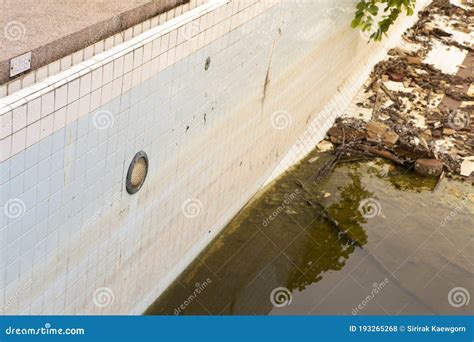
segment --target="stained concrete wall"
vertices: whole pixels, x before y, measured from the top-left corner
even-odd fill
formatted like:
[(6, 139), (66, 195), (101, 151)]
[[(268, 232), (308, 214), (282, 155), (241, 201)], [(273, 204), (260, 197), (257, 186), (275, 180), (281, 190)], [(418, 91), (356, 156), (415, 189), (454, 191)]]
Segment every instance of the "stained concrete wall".
[[(381, 45), (369, 45), (349, 26), (355, 1), (229, 1), (208, 2), (68, 70), (0, 100), (0, 189), (2, 210), (0, 214), (0, 308), (7, 314), (141, 314), (265, 182), (308, 126), (313, 122), (319, 135), (324, 134), (360, 79), (360, 69), (374, 62), (373, 56), (387, 48)], [(124, 180), (129, 164), (136, 152), (144, 150), (150, 158), (149, 175), (142, 189), (134, 196), (125, 191)], [(327, 111), (327, 103), (335, 103), (334, 110)]]

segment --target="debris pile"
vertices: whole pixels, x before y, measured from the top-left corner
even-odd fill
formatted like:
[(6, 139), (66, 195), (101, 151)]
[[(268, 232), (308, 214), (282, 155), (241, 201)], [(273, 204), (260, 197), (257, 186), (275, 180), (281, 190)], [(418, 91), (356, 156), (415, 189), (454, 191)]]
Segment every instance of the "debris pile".
[(443, 173), (449, 176), (460, 175), (466, 177), (470, 176), (474, 166), (474, 48), (474, 4), (453, 5), (449, 0), (434, 0), (431, 5), (419, 14), (420, 20), (404, 34), (402, 43), (396, 48), (390, 50), (387, 59), (376, 65), (364, 89), (357, 98), (356, 110), (337, 120), (328, 133), (328, 139), (337, 146), (336, 152), (355, 153), (383, 157), (403, 166), (414, 168), (417, 173), (428, 176), (439, 176)]

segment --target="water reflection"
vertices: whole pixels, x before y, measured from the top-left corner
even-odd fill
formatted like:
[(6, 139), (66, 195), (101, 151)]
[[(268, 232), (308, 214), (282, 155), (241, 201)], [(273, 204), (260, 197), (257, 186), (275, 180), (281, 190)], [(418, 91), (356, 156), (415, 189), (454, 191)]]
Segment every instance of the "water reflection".
[[(313, 173), (326, 159), (322, 156), (314, 163), (307, 163), (311, 156), (281, 178), (230, 222), (226, 229), (187, 269), (178, 279), (148, 310), (146, 314), (268, 314), (273, 308), (269, 300), (270, 292), (277, 287), (285, 287), (291, 291), (303, 291), (306, 287), (323, 279), (326, 272), (341, 270), (354, 250), (367, 243), (367, 235), (362, 226), (366, 221), (358, 209), (361, 201), (374, 195), (364, 188), (358, 175), (338, 178), (338, 191), (329, 196), (325, 189), (326, 183), (317, 183), (310, 180)], [(196, 287), (204, 282), (208, 283), (206, 289), (196, 294)]]

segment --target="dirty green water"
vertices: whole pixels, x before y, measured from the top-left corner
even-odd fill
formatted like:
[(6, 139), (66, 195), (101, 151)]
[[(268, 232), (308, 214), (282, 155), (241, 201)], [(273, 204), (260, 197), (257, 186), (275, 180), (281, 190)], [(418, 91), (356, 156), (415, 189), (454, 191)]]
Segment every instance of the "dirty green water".
[[(433, 193), (437, 180), (423, 178), (379, 160), (340, 164), (322, 183), (313, 181), (316, 170), (329, 156), (315, 151), (255, 197), (228, 225), (223, 231), (155, 302), (145, 313), (157, 315), (200, 315), (337, 314), (467, 314), (473, 311), (472, 301), (464, 304), (462, 294), (474, 294), (473, 260), (473, 241), (474, 189), (470, 183), (448, 180), (444, 180)], [(329, 214), (325, 216), (319, 205), (323, 206)]]

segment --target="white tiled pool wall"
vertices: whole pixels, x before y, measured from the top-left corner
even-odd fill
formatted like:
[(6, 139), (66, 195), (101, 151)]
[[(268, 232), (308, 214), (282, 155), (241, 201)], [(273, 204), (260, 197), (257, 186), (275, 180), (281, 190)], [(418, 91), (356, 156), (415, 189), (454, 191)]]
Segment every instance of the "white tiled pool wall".
[[(316, 117), (320, 123), (316, 129), (322, 136), (337, 115), (335, 110), (318, 114), (331, 99), (348, 97), (358, 67), (371, 61), (370, 56), (383, 47), (367, 48), (366, 43), (349, 25), (355, 0), (287, 1), (218, 1), (212, 0), (68, 70), (0, 100), (9, 106), (0, 110), (0, 205), (0, 310), (6, 314), (140, 314), (156, 298), (264, 183), (288, 150)], [(149, 175), (143, 187), (135, 196), (125, 192), (124, 180), (130, 161), (139, 150), (144, 150), (150, 158)], [(97, 289), (105, 288), (109, 300), (104, 308), (97, 302)], [(334, 100), (340, 113), (345, 100)], [(204, 70), (209, 57), (209, 69)]]
[[(417, 14), (410, 17), (402, 15), (401, 21), (396, 22), (382, 42), (370, 45), (369, 54), (364, 56), (355, 56), (350, 62), (352, 69), (347, 76), (338, 87), (337, 92), (325, 105), (315, 118), (309, 123), (304, 131), (282, 159), (274, 169), (271, 175), (266, 180), (265, 185), (269, 184), (277, 178), (289, 168), (297, 163), (313, 150), (316, 145), (323, 139), (337, 117), (344, 115), (354, 101), (354, 99), (369, 76), (372, 69), (375, 64), (385, 58), (388, 50), (396, 46), (400, 42), (403, 32), (414, 24), (418, 19)], [(345, 11), (352, 8), (352, 1), (346, 1), (344, 5), (332, 7), (327, 12), (331, 18), (342, 10)], [(415, 13), (417, 13), (429, 4), (432, 0), (417, 0)], [(350, 112), (357, 113), (357, 108), (351, 108)], [(361, 34), (362, 40), (366, 39), (365, 35)]]

